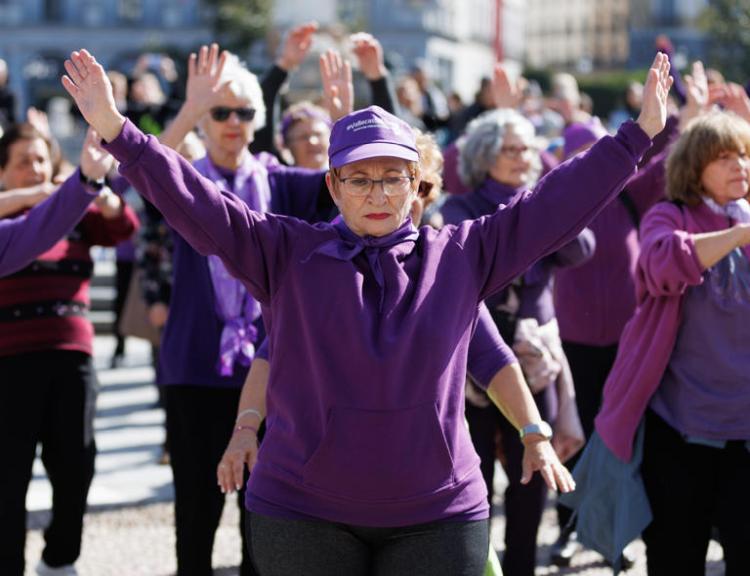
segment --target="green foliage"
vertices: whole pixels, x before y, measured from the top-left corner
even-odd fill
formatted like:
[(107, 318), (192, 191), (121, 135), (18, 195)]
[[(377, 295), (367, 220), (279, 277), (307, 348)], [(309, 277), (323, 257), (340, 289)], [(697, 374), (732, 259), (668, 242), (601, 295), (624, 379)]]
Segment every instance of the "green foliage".
[(271, 23), (272, 0), (205, 0), (206, 4), (213, 9), (214, 17), (214, 32), (222, 47), (237, 53), (245, 53), (256, 40), (264, 39)]
[(744, 83), (750, 78), (750, 2), (734, 0), (710, 0), (709, 5), (700, 20), (702, 27), (708, 32), (711, 39), (711, 64), (716, 66), (728, 79)]
[[(624, 104), (624, 95), (629, 84), (634, 81), (644, 82), (646, 77), (646, 70), (625, 70), (621, 71), (598, 72), (587, 75), (575, 75), (581, 91), (589, 95), (594, 103), (594, 114), (606, 119), (612, 111)], [(547, 69), (525, 69), (523, 75), (528, 79), (537, 81), (545, 94), (549, 94), (551, 83), (551, 79), (555, 72)]]
[(647, 70), (627, 70), (598, 73), (589, 75), (577, 76), (580, 90), (592, 98), (594, 105), (593, 113), (601, 118), (606, 119), (612, 111), (624, 104), (624, 98), (627, 87), (633, 81), (644, 82), (647, 74)]

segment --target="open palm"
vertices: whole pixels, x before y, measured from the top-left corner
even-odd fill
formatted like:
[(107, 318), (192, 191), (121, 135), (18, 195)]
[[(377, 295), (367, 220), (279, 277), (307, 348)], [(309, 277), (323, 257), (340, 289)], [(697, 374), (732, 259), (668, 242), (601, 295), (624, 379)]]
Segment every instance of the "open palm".
[(105, 140), (110, 141), (118, 135), (124, 120), (117, 110), (115, 103), (111, 84), (103, 68), (87, 50), (83, 49), (71, 53), (70, 59), (65, 61), (64, 65), (67, 75), (62, 76), (62, 85), (74, 100), (84, 118)]
[(667, 98), (673, 79), (669, 74), (670, 66), (668, 57), (664, 53), (658, 52), (649, 70), (643, 93), (643, 102), (637, 122), (650, 138), (662, 131), (666, 123), (667, 113)]

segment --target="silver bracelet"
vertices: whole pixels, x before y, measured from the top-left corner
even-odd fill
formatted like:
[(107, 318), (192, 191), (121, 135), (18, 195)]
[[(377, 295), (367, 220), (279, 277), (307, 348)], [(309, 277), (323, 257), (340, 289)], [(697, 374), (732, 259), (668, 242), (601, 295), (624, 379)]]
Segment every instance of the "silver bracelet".
[(264, 418), (260, 411), (253, 408), (248, 408), (238, 413), (236, 420), (238, 423), (240, 419), (247, 415), (251, 414), (257, 416), (258, 420), (262, 422)]

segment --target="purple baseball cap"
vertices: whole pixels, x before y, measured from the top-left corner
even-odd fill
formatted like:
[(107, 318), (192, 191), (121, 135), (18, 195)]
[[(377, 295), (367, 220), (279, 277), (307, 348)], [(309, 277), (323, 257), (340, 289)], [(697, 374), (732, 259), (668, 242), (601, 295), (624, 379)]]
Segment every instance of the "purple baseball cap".
[(604, 128), (598, 118), (593, 117), (587, 122), (581, 122), (573, 123), (566, 127), (563, 132), (564, 144), (563, 158), (566, 159), (580, 151), (584, 146), (592, 144), (608, 134), (607, 130)]
[(328, 153), (330, 166), (336, 168), (357, 161), (377, 157), (393, 157), (415, 162), (420, 159), (413, 130), (407, 123), (377, 106), (371, 106), (351, 113), (338, 120), (332, 128)]

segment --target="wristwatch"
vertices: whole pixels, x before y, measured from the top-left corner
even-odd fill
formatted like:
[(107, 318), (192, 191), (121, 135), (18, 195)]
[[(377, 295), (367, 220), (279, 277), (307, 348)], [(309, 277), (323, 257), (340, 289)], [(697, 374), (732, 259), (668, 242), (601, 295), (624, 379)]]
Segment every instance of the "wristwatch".
[(102, 190), (105, 186), (106, 182), (105, 178), (93, 179), (87, 178), (84, 174), (82, 170), (79, 170), (80, 180), (84, 185), (97, 192)]
[(527, 435), (536, 434), (543, 436), (546, 440), (550, 440), (553, 435), (552, 429), (548, 423), (544, 421), (539, 421), (541, 422), (528, 424), (519, 430), (519, 435), (522, 441)]

